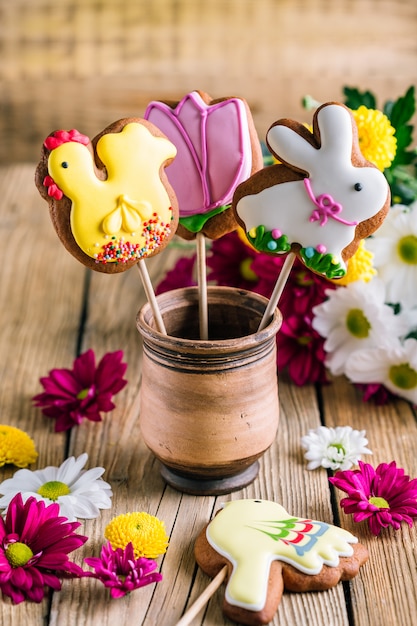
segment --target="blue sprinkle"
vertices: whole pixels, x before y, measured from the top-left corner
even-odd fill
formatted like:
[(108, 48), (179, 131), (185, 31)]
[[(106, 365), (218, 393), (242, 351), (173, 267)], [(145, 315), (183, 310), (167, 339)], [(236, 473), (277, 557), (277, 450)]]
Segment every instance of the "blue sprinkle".
[(305, 248), (305, 252), (304, 252), (306, 257), (308, 258), (312, 258), (313, 257), (315, 252), (313, 247), (307, 247), (309, 248)]
[(276, 241), (269, 241), (267, 244), (267, 248), (272, 251), (277, 250), (275, 249), (279, 246), (278, 245)]

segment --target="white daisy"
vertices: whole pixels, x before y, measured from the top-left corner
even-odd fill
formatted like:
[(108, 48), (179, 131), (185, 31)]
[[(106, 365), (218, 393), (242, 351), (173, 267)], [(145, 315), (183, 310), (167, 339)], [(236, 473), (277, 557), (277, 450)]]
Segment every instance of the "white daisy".
[(328, 298), (325, 302), (313, 308), (314, 317), (312, 321), (313, 328), (322, 336), (326, 338), (324, 348), (327, 352), (326, 363), (333, 375), (339, 375), (345, 373), (345, 363), (350, 354), (359, 349), (390, 345), (392, 337), (400, 337), (407, 331), (409, 322), (402, 314), (395, 315), (393, 308), (385, 303), (385, 285), (380, 279), (375, 278), (370, 282), (356, 281), (335, 290), (325, 291)]
[(365, 436), (365, 431), (354, 430), (350, 426), (331, 428), (321, 426), (314, 430), (312, 428), (307, 434), (301, 438), (301, 444), (303, 448), (307, 450), (305, 457), (309, 462), (306, 469), (312, 470), (321, 467), (333, 470), (344, 470), (348, 469), (358, 462), (362, 454), (373, 454), (366, 446), (369, 443)]
[(6, 509), (12, 499), (17, 493), (21, 493), (24, 502), (32, 495), (38, 500), (42, 500), (48, 505), (56, 501), (60, 507), (60, 514), (74, 522), (76, 518), (91, 519), (99, 516), (99, 509), (110, 509), (112, 492), (109, 484), (99, 477), (106, 471), (101, 466), (87, 470), (82, 470), (88, 459), (88, 454), (84, 453), (77, 458), (69, 457), (58, 467), (49, 466), (43, 469), (33, 471), (26, 469), (17, 470), (11, 479), (4, 480), (0, 485), (0, 492), (3, 496), (0, 500), (0, 509)]
[(353, 383), (375, 383), (382, 384), (394, 394), (417, 405), (417, 340), (410, 338), (401, 343), (392, 342), (391, 347), (384, 347), (358, 351), (347, 360), (346, 367), (346, 374)]
[(410, 307), (417, 306), (417, 201), (408, 207), (397, 205), (391, 208), (386, 218), (381, 226), (371, 238), (367, 239), (367, 247), (374, 255), (374, 266), (377, 270), (379, 275), (386, 285), (387, 293), (387, 301), (394, 303), (401, 303)]

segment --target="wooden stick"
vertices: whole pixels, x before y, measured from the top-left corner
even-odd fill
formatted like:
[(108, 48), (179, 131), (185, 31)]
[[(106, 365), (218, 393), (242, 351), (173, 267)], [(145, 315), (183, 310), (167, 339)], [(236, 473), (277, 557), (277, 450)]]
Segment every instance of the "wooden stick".
[(146, 265), (145, 261), (144, 259), (140, 259), (137, 264), (137, 267), (141, 276), (142, 282), (145, 292), (148, 301), (151, 307), (158, 331), (167, 336), (166, 330), (153, 288)]
[(176, 626), (188, 626), (194, 618), (208, 602), (217, 589), (218, 589), (225, 579), (227, 575), (227, 565), (225, 565), (191, 606), (177, 623)]
[(258, 328), (258, 332), (266, 327), (270, 321), (284, 289), (295, 260), (295, 253), (290, 252), (286, 258), (279, 276), (276, 283), (270, 299)]
[(208, 315), (207, 292), (206, 261), (205, 236), (200, 232), (196, 235), (197, 247), (197, 259), (198, 281), (199, 305), (199, 315), (200, 337), (201, 340), (208, 340)]

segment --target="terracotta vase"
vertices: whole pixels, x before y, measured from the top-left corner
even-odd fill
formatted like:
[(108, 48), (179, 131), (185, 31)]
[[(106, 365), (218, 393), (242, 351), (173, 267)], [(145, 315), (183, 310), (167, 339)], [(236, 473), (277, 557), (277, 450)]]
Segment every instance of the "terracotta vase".
[(170, 291), (158, 296), (157, 300), (168, 335), (158, 332), (150, 305), (146, 303), (137, 315), (137, 327), (143, 338), (143, 361), (141, 395), (140, 424), (145, 443), (161, 463), (161, 473), (166, 482), (180, 491), (196, 494), (216, 494), (227, 493), (241, 488), (254, 480), (259, 470), (258, 460), (274, 441), (277, 432), (279, 415), (278, 388), (276, 366), (276, 335), (283, 319), (277, 309), (269, 325), (261, 331), (257, 330), (268, 301), (262, 296), (242, 290), (228, 287), (208, 287), (209, 340), (199, 340), (198, 289), (193, 287)]

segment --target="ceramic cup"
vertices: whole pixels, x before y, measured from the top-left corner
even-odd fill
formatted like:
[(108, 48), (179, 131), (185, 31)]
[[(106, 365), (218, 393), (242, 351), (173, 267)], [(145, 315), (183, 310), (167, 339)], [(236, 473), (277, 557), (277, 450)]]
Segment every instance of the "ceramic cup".
[(147, 302), (139, 312), (137, 318), (137, 326), (143, 340), (143, 360), (140, 411), (140, 427), (145, 443), (161, 463), (161, 473), (166, 482), (179, 491), (195, 494), (224, 494), (241, 488), (256, 479), (259, 468), (258, 460), (274, 441), (277, 432), (279, 416), (278, 388), (276, 364), (276, 335), (283, 319), (277, 308), (266, 329), (257, 331), (268, 301), (260, 295), (233, 287), (207, 287), (209, 340), (199, 340), (198, 288), (194, 287), (175, 290), (159, 295), (157, 301), (167, 332), (167, 336), (157, 330), (151, 307)]

